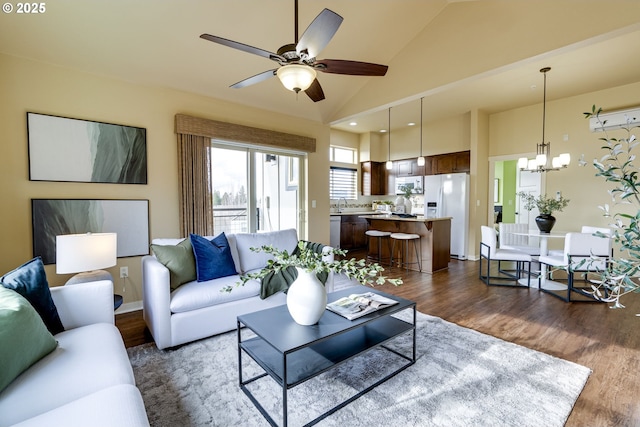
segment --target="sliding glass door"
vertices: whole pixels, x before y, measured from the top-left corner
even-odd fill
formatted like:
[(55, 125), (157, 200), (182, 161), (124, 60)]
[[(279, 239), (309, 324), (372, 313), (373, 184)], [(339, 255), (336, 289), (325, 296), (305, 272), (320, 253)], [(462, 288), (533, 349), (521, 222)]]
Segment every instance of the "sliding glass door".
[(286, 153), (272, 153), (247, 147), (241, 147), (215, 142), (212, 146), (212, 158), (211, 175), (213, 191), (213, 205), (214, 227), (216, 234), (223, 231), (227, 233), (269, 231), (294, 228), (300, 233), (301, 228), (300, 207), (301, 194), (300, 183), (302, 160), (298, 155)]

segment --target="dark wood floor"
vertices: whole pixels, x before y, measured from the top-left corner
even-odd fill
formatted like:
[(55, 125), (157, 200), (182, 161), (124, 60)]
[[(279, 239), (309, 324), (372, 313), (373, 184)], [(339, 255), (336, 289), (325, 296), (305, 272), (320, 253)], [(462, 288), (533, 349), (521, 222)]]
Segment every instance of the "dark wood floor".
[[(640, 426), (640, 379), (638, 374), (640, 366), (640, 318), (634, 315), (640, 312), (640, 297), (631, 294), (624, 302), (628, 308), (624, 310), (614, 310), (602, 303), (567, 303), (535, 289), (521, 289), (505, 287), (487, 287), (478, 278), (478, 262), (452, 260), (449, 269), (432, 275), (390, 268), (385, 273), (392, 277), (402, 277), (405, 283), (399, 287), (384, 285), (381, 290), (417, 301), (418, 310), (505, 340), (589, 367), (593, 371), (568, 420), (566, 426)], [(116, 323), (123, 334), (127, 347), (153, 341), (145, 329), (140, 311), (117, 316)]]

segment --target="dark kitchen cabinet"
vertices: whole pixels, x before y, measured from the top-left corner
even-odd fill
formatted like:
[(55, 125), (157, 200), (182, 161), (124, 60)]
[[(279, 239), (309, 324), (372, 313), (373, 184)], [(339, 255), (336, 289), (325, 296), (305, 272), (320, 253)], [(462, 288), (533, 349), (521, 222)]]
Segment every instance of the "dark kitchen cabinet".
[(361, 163), (361, 194), (365, 196), (374, 195), (386, 195), (386, 187), (385, 164), (381, 162), (366, 161)]
[(398, 160), (396, 163), (396, 174), (398, 177), (402, 177), (421, 176), (425, 175), (425, 166), (418, 166), (417, 162), (417, 158), (410, 159)]
[(367, 229), (367, 221), (357, 215), (341, 215), (340, 245), (341, 249), (349, 250), (362, 248), (366, 247), (366, 238), (365, 233)]
[(464, 172), (470, 172), (470, 151), (464, 151), (462, 152), (458, 152), (432, 156), (432, 168), (434, 174), (442, 174)]

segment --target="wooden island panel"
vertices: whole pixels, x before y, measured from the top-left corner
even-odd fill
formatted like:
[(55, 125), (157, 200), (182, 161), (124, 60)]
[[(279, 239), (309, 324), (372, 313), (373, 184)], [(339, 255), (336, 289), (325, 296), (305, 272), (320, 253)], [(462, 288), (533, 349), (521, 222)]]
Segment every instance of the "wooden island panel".
[[(450, 257), (451, 217), (439, 218), (404, 218), (382, 215), (368, 215), (360, 217), (366, 219), (368, 223), (368, 228), (383, 231), (418, 234), (421, 238), (422, 272), (431, 273), (448, 268)], [(416, 257), (412, 242), (409, 242), (409, 262), (416, 262)], [(370, 239), (369, 251), (377, 254), (377, 239)], [(383, 260), (389, 258), (389, 250), (387, 245), (382, 244), (381, 248)], [(400, 240), (396, 245), (394, 259), (398, 258), (399, 246)], [(418, 270), (418, 264), (411, 264), (408, 269)]]

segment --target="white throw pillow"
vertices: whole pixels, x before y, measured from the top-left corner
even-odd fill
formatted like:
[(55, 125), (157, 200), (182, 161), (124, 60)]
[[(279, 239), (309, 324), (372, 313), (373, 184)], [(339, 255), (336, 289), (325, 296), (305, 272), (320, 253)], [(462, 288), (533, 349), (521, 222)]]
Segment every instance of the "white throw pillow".
[(279, 231), (260, 233), (241, 233), (235, 234), (236, 246), (242, 274), (250, 270), (259, 269), (263, 268), (272, 256), (261, 252), (256, 252), (250, 251), (252, 247), (258, 248), (264, 245), (270, 245), (280, 250), (286, 250), (291, 253), (296, 247), (298, 243), (297, 231), (294, 229), (288, 229)]

